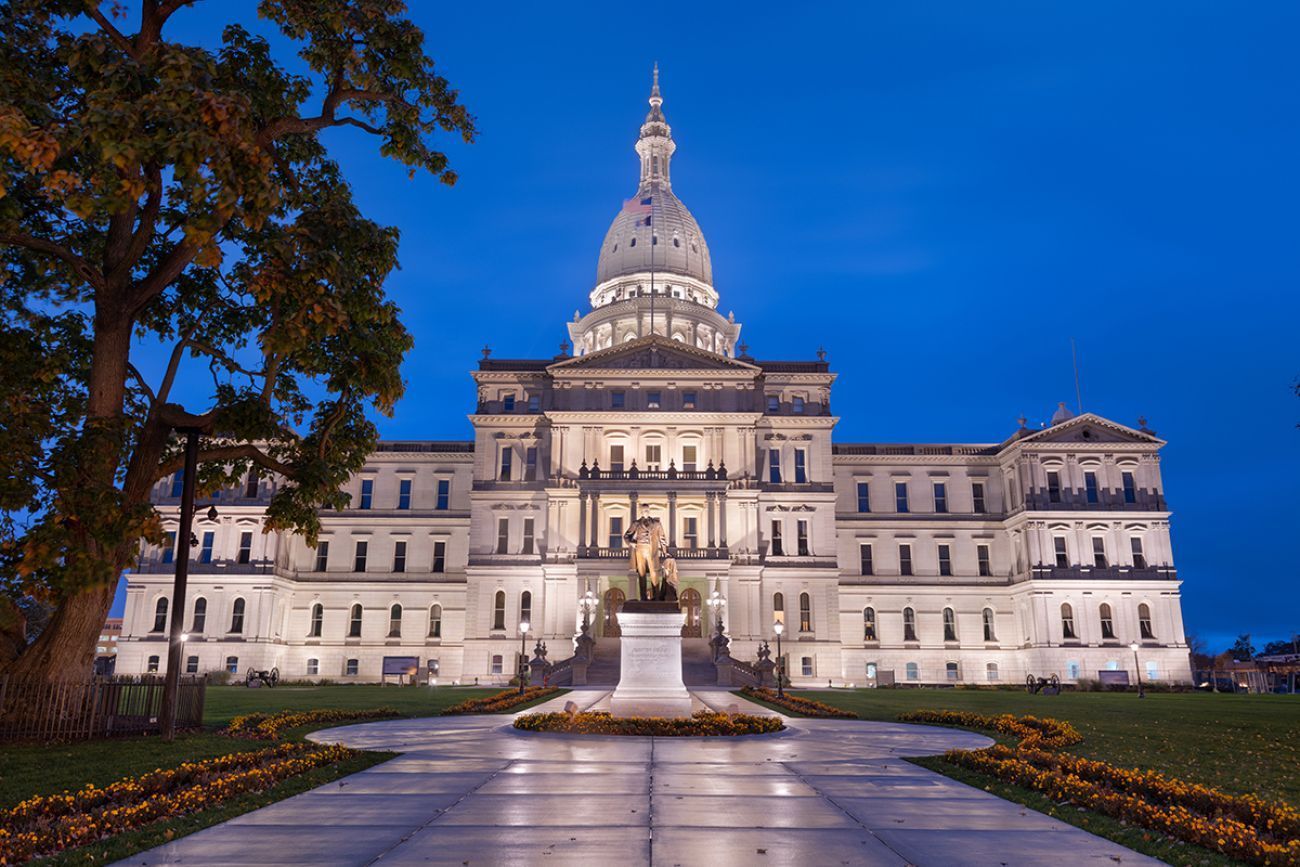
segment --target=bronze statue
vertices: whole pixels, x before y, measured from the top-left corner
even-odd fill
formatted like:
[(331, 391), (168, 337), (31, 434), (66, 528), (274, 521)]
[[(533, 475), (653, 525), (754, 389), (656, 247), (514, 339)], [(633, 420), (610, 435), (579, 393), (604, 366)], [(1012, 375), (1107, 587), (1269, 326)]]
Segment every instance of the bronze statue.
[(665, 598), (667, 583), (661, 579), (660, 560), (666, 552), (666, 544), (662, 524), (658, 518), (644, 514), (632, 522), (623, 536), (630, 547), (630, 562), (639, 579), (640, 599), (645, 600), (661, 600)]

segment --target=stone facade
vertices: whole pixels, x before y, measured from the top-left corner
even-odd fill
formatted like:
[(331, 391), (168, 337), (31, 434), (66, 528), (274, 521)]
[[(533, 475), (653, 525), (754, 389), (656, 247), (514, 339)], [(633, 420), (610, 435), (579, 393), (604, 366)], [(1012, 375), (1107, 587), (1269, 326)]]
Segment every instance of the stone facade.
[[(668, 182), (673, 144), (656, 83), (637, 147), (642, 169), (637, 193), (616, 217), (602, 245), (590, 311), (568, 324), (573, 348), (551, 359), (484, 359), (478, 364), (472, 442), (385, 442), (351, 483), (352, 509), (322, 513), (321, 547), (311, 549), (298, 537), (262, 532), (263, 512), (278, 482), (259, 477), (213, 500), (219, 517), (206, 520), (207, 500), (198, 508), (189, 593), (187, 668), (198, 671), (279, 667), (283, 678), (379, 680), (386, 658), (410, 659), (438, 682), (504, 682), (513, 675), (523, 619), (531, 623), (528, 646), (545, 639), (553, 660), (565, 658), (579, 622), (578, 599), (591, 590), (601, 602), (594, 619), (597, 638), (616, 636), (619, 601), (636, 595), (621, 534), (644, 511), (661, 518), (680, 569), (686, 641), (706, 641), (711, 631), (704, 601), (719, 593), (733, 656), (752, 659), (778, 619), (786, 624), (782, 648), (794, 684), (991, 683), (1055, 672), (1072, 682), (1111, 668), (1161, 680), (1187, 680), (1190, 674), (1159, 461), (1160, 440), (1149, 430), (1059, 408), (1047, 426), (1017, 429), (1002, 442), (977, 444), (834, 444), (830, 395), (835, 376), (826, 360), (760, 360), (747, 355), (734, 315), (721, 316), (703, 234)], [(163, 607), (171, 588), (172, 550), (146, 547), (130, 581), (118, 673), (142, 672), (166, 661)], [(179, 485), (169, 478), (157, 485), (156, 502), (173, 532), (179, 512)]]

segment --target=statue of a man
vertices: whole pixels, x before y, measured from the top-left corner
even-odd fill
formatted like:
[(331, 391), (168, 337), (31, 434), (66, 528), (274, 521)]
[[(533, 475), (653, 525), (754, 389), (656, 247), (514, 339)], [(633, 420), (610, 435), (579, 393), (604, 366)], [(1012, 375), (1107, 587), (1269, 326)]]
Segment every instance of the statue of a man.
[(630, 558), (632, 569), (637, 573), (639, 580), (640, 599), (645, 600), (662, 598), (660, 563), (661, 551), (665, 548), (664, 533), (660, 519), (645, 514), (633, 521), (623, 536), (630, 547)]

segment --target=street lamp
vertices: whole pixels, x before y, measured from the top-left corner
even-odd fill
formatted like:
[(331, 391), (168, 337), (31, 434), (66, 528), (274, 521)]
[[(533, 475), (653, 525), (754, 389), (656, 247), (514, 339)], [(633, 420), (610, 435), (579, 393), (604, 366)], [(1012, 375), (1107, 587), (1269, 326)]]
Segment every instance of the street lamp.
[(1135, 671), (1139, 693), (1139, 698), (1145, 698), (1145, 694), (1141, 674), (1138, 657), (1139, 643), (1135, 642), (1129, 644), (1134, 656)]
[(779, 698), (784, 698), (783, 686), (784, 676), (784, 659), (781, 649), (781, 636), (784, 630), (784, 623), (778, 619), (773, 626), (777, 641), (777, 653), (778, 657), (777, 678), (777, 693)]
[(582, 627), (582, 634), (588, 634), (590, 627), (590, 619), (591, 615), (595, 610), (598, 603), (595, 595), (589, 588), (579, 600), (579, 606), (583, 616)]
[(725, 604), (725, 600), (719, 591), (713, 590), (706, 604), (707, 604), (714, 615), (715, 631), (722, 633), (722, 609)]
[(521, 650), (519, 660), (518, 672), (519, 686), (519, 694), (523, 695), (525, 691), (525, 667), (527, 663), (526, 640), (530, 627), (529, 621), (524, 620), (519, 623), (519, 629), (521, 637)]

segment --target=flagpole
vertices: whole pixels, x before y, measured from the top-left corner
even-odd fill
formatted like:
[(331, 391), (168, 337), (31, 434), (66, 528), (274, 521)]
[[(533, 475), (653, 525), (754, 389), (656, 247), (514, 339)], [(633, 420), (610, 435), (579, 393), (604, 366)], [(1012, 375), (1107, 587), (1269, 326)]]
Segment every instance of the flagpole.
[(653, 221), (656, 197), (652, 186), (651, 201), (651, 212), (648, 219), (651, 230), (650, 245), (651, 245), (650, 268), (650, 335), (654, 336), (655, 304), (655, 288), (654, 275), (655, 259), (654, 255), (657, 225)]

